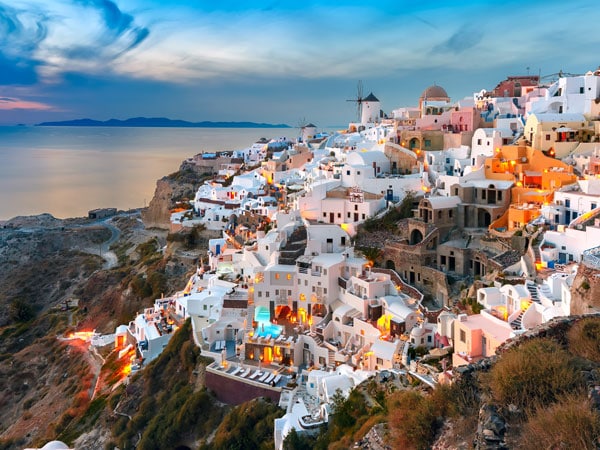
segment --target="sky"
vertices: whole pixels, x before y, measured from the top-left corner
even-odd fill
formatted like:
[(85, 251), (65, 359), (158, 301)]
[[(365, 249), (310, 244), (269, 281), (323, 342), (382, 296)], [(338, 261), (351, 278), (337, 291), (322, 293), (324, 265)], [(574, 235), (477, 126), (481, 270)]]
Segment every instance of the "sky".
[(596, 31), (600, 15), (596, 0), (464, 1), (306, 1), (172, 0), (0, 0), (0, 124), (34, 124), (42, 121), (87, 118), (102, 120), (143, 116), (200, 121), (250, 121), (296, 125), (308, 120), (321, 127), (345, 125), (356, 118), (356, 104), (347, 100), (356, 98), (358, 81), (362, 82), (364, 96), (373, 91), (386, 113), (401, 106), (415, 106), (422, 91), (433, 83), (444, 87), (454, 101), (484, 89), (490, 90), (508, 75), (572, 73), (582, 74), (599, 66), (600, 35)]

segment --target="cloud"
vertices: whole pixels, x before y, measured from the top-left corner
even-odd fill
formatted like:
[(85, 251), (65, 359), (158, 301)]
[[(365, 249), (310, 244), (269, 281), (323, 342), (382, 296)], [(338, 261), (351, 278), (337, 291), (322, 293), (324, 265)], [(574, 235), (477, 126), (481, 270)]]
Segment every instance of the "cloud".
[(432, 53), (443, 53), (450, 52), (456, 54), (464, 52), (474, 47), (481, 42), (483, 36), (483, 32), (470, 26), (464, 26), (455, 32), (445, 41), (433, 48)]
[(38, 102), (23, 100), (17, 98), (7, 97), (0, 97), (0, 110), (30, 110), (45, 111), (54, 109), (50, 105)]

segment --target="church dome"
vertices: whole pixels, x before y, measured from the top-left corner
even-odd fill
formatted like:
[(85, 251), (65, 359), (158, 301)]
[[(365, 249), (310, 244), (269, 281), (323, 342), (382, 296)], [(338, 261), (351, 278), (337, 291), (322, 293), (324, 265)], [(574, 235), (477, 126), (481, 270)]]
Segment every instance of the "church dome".
[(445, 90), (442, 86), (433, 85), (424, 90), (421, 96), (421, 99), (436, 100), (445, 100), (449, 99), (448, 95)]

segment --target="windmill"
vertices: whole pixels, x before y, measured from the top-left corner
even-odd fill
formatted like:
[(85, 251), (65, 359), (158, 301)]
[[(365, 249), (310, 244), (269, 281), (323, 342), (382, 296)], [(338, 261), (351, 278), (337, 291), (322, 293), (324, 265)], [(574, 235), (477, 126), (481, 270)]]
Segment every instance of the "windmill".
[(304, 133), (304, 129), (305, 129), (308, 123), (306, 119), (306, 117), (302, 117), (302, 118), (298, 120), (297, 124), (298, 134), (298, 140), (301, 141)]
[(359, 80), (357, 84), (357, 95), (355, 99), (349, 99), (345, 101), (351, 102), (355, 102), (357, 105), (357, 123), (361, 123), (362, 111), (362, 102), (364, 101), (363, 94), (363, 87), (362, 80)]

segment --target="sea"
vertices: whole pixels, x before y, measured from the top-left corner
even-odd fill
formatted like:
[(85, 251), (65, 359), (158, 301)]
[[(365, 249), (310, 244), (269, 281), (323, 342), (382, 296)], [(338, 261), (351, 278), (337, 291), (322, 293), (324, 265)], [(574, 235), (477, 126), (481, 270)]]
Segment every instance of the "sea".
[(147, 206), (153, 196), (157, 180), (177, 170), (184, 159), (203, 152), (227, 151), (246, 148), (262, 138), (295, 138), (299, 130), (292, 128), (145, 128), (107, 127), (52, 127), (19, 126), (15, 127), (0, 127), (0, 221), (17, 216), (49, 213), (58, 218), (83, 217), (94, 208), (111, 207), (126, 210)]

